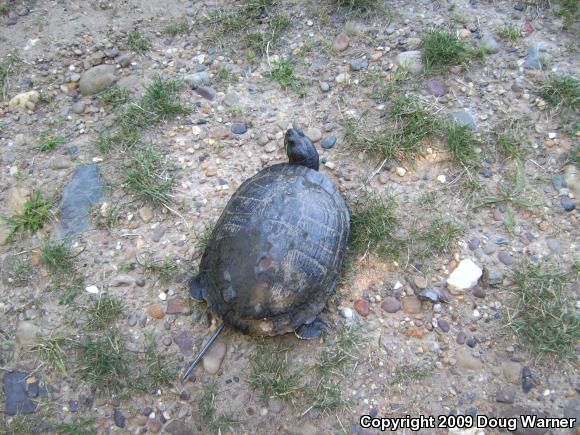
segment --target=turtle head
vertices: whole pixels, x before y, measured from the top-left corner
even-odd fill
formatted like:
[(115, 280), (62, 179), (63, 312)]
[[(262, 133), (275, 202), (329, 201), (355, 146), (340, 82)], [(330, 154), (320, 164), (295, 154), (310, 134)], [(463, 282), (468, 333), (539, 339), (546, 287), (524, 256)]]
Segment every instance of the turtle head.
[(289, 163), (292, 164), (302, 165), (312, 169), (318, 171), (319, 167), (319, 157), (315, 147), (308, 137), (302, 132), (293, 128), (289, 128), (286, 133), (284, 142), (286, 153), (289, 159)]

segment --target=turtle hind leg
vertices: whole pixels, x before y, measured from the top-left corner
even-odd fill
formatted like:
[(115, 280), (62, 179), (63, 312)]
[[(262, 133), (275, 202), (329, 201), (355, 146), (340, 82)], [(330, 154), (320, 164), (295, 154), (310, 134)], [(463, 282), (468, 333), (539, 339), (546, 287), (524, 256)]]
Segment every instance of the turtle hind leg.
[(314, 339), (320, 337), (325, 330), (326, 330), (328, 326), (326, 322), (318, 315), (311, 323), (305, 324), (302, 325), (295, 330), (295, 334), (298, 338), (306, 340)]
[(188, 284), (189, 286), (189, 293), (191, 298), (198, 301), (202, 301), (206, 299), (204, 298), (203, 293), (203, 289), (199, 275), (198, 275), (191, 277)]

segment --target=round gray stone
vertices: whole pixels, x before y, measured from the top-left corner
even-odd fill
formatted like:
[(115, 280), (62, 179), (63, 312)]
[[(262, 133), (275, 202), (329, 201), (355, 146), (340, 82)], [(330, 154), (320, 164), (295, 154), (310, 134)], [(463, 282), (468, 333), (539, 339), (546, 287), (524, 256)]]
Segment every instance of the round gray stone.
[(321, 144), (322, 148), (327, 149), (328, 149), (332, 148), (335, 144), (337, 140), (336, 136), (328, 136), (321, 141)]

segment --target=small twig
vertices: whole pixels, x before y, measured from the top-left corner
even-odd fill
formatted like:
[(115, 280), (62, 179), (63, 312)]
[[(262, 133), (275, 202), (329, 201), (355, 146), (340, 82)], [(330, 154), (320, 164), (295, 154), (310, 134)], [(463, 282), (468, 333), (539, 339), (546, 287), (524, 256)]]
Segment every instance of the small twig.
[(314, 408), (314, 405), (311, 405), (310, 407), (303, 412), (300, 416), (300, 418), (304, 417), (310, 410)]
[(336, 416), (336, 417), (344, 433), (348, 433), (347, 432), (342, 423), (337, 413)]
[(385, 158), (375, 171), (372, 173), (358, 190), (360, 191), (361, 190), (380, 172), (386, 163), (388, 159), (389, 158)]
[(174, 210), (166, 204), (164, 202), (163, 206), (171, 212), (176, 215), (182, 219), (185, 225), (186, 229), (189, 229), (189, 226), (186, 220), (178, 211)]

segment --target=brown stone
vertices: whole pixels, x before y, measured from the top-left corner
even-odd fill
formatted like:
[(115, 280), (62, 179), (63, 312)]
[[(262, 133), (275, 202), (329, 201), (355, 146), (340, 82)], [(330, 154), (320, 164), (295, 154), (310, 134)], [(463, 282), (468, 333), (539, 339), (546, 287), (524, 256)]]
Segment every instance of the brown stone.
[(144, 223), (148, 223), (152, 220), (154, 216), (154, 212), (152, 207), (148, 206), (143, 206), (139, 211), (139, 215), (141, 219)]
[(423, 329), (416, 327), (410, 327), (412, 328), (408, 328), (405, 332), (405, 334), (411, 337), (417, 338), (421, 338), (423, 337), (425, 332)]
[(10, 227), (7, 223), (7, 222), (2, 219), (0, 219), (0, 246), (6, 245), (10, 241), (11, 231)]
[(415, 276), (413, 279), (414, 286), (418, 289), (426, 289), (428, 285), (428, 283), (427, 281), (424, 277), (420, 276)]
[(150, 305), (147, 309), (148, 314), (152, 317), (157, 319), (161, 319), (163, 318), (165, 314), (162, 306), (158, 304), (152, 304), (154, 305)]
[(401, 304), (396, 298), (392, 297), (386, 297), (384, 301), (382, 302), (381, 307), (383, 310), (389, 313), (394, 313), (398, 312), (401, 308)]
[(502, 372), (506, 380), (511, 383), (517, 385), (521, 384), (522, 376), (522, 365), (517, 362), (507, 361), (503, 361), (501, 365)]
[(408, 314), (417, 314), (421, 313), (421, 307), (422, 309), (421, 301), (415, 296), (409, 296), (411, 297), (407, 297), (403, 298), (402, 303), (403, 311)]
[(459, 368), (467, 370), (478, 370), (482, 369), (483, 365), (481, 361), (472, 355), (469, 350), (462, 348), (458, 349), (456, 354), (457, 366)]
[(191, 314), (191, 309), (188, 303), (184, 300), (180, 298), (172, 298), (167, 301), (166, 314)]
[(225, 126), (223, 125), (219, 125), (214, 128), (210, 134), (210, 137), (214, 139), (221, 140), (225, 139), (229, 137), (230, 133), (229, 129)]
[(370, 305), (368, 301), (364, 299), (359, 299), (354, 302), (354, 308), (361, 316), (366, 317), (369, 315), (370, 311)]
[(6, 204), (9, 209), (15, 213), (20, 213), (24, 208), (25, 202), (29, 201), (32, 191), (27, 187), (13, 186), (8, 190), (7, 195), (7, 199)]
[(31, 256), (31, 262), (34, 268), (40, 266), (42, 256), (40, 250), (33, 250)]
[(148, 424), (148, 428), (151, 433), (158, 433), (161, 431), (162, 427), (162, 423), (156, 420), (149, 419)]
[(346, 50), (348, 47), (350, 42), (350, 38), (349, 37), (346, 33), (343, 32), (339, 34), (333, 39), (332, 46), (333, 50), (336, 51), (340, 52)]

